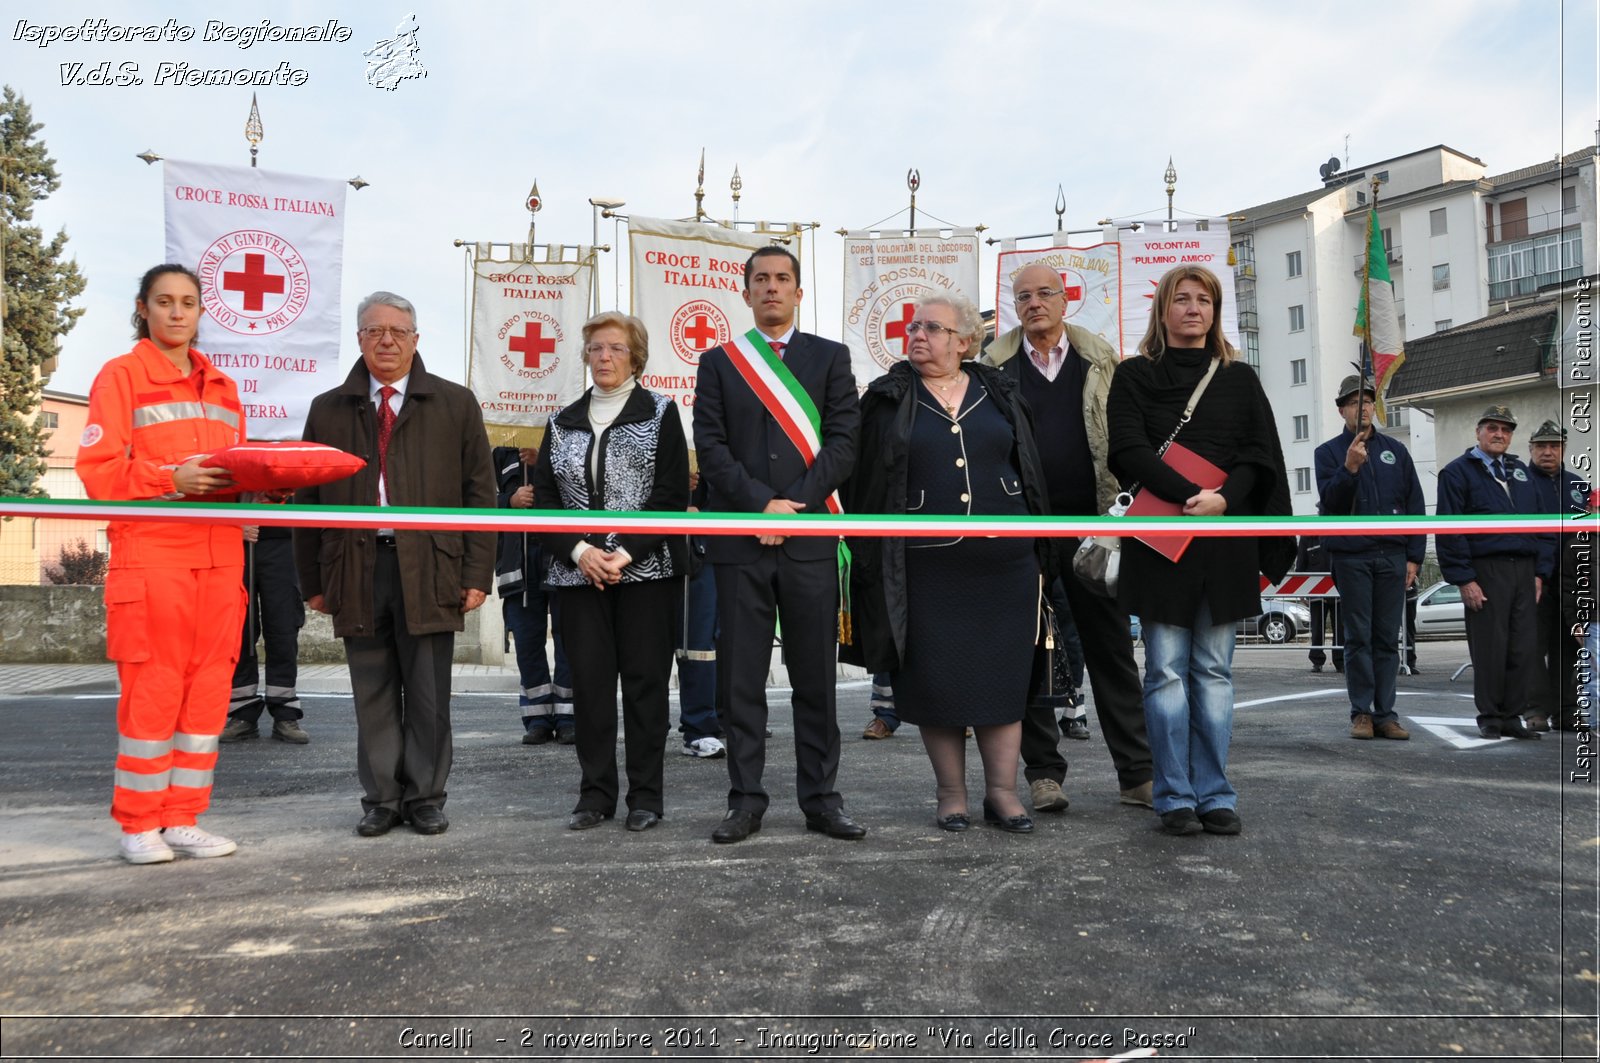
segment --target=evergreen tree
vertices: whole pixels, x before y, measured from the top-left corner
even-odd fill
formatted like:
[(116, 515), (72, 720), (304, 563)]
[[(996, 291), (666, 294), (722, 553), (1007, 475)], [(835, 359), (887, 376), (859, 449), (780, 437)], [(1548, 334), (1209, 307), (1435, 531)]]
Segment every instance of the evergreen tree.
[(0, 268), (3, 272), (4, 327), (0, 366), (0, 496), (38, 495), (37, 483), (45, 470), (45, 433), (35, 418), (48, 365), (58, 352), (59, 342), (83, 312), (67, 304), (84, 290), (85, 282), (73, 260), (65, 258), (66, 234), (63, 228), (47, 244), (39, 227), (30, 225), (34, 205), (56, 191), (60, 183), (53, 160), (37, 135), (43, 126), (33, 121), (30, 106), (8, 85), (0, 102)]

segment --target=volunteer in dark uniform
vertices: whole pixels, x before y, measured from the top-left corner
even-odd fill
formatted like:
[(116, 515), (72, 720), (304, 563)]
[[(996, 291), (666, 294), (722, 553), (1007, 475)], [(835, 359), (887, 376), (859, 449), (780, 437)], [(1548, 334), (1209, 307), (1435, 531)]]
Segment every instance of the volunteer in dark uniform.
[[(298, 634), (306, 619), (293, 554), (291, 528), (245, 526), (246, 556), (244, 582), (248, 597), (242, 633), (241, 653), (235, 669), (227, 723), (219, 737), (220, 743), (233, 743), (258, 738), (260, 713), (265, 709), (273, 719), (271, 738), (291, 744), (307, 744), (311, 740), (299, 723), (304, 714), (297, 693)], [(258, 639), (262, 640), (265, 661), (264, 692), (258, 685), (260, 661), (256, 649)]]
[[(1352, 739), (1409, 739), (1395, 711), (1396, 687), (1400, 661), (1398, 640), (1407, 589), (1415, 583), (1425, 553), (1425, 535), (1328, 536), (1322, 540), (1340, 596), (1340, 624), (1335, 625), (1343, 646), (1344, 671), (1350, 702)], [(1375, 430), (1371, 417), (1376, 394), (1369, 382), (1351, 374), (1341, 382), (1335, 402), (1346, 424), (1344, 431), (1317, 447), (1315, 458), (1320, 514), (1369, 516), (1422, 515), (1425, 511), (1424, 497), (1412, 458), (1402, 443)]]
[[(1554, 548), (1547, 537), (1522, 533), (1437, 534), (1437, 553), (1443, 578), (1461, 587), (1480, 735), (1484, 737), (1539, 738), (1522, 718), (1527, 692), (1536, 675), (1536, 602), (1543, 588), (1554, 576)], [(1517, 421), (1508, 406), (1496, 404), (1485, 410), (1476, 427), (1477, 444), (1444, 467), (1438, 475), (1437, 513), (1503, 516), (1540, 513), (1539, 497), (1527, 468), (1509, 449)]]
[[(506, 631), (514, 641), (519, 674), (519, 711), (523, 729), (522, 744), (541, 745), (554, 741), (568, 746), (576, 743), (572, 683), (554, 600), (544, 585), (548, 563), (537, 534), (503, 531), (498, 537), (495, 579)], [(538, 448), (494, 447), (491, 457), (496, 471), (499, 508), (533, 508), (535, 492), (528, 480), (538, 456)], [(545, 652), (546, 639), (554, 634), (554, 675)]]
[[(1534, 661), (1541, 674), (1532, 686), (1525, 721), (1536, 731), (1550, 730), (1553, 723), (1569, 730), (1579, 706), (1575, 669), (1577, 645), (1570, 634), (1576, 618), (1563, 608), (1562, 595), (1548, 588), (1537, 604), (1537, 644)], [(1587, 510), (1589, 484), (1564, 466), (1565, 430), (1555, 420), (1547, 420), (1530, 435), (1530, 478), (1540, 498), (1540, 512), (1580, 516)]]

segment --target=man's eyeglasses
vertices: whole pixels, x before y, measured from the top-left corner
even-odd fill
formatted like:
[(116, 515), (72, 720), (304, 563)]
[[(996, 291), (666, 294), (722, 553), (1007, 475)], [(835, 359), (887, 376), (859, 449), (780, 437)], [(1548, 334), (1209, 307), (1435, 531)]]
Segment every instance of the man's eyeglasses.
[(1041, 288), (1033, 291), (1019, 291), (1014, 294), (1014, 301), (1020, 306), (1025, 306), (1036, 300), (1042, 302), (1062, 295), (1062, 289)]
[(913, 320), (905, 326), (906, 336), (913, 336), (919, 333), (926, 333), (931, 340), (945, 333), (956, 335), (959, 330), (928, 321)]
[(417, 330), (406, 327), (376, 326), (367, 326), (358, 328), (357, 333), (361, 338), (371, 341), (381, 340), (385, 335), (389, 335), (398, 341), (403, 342), (417, 335)]

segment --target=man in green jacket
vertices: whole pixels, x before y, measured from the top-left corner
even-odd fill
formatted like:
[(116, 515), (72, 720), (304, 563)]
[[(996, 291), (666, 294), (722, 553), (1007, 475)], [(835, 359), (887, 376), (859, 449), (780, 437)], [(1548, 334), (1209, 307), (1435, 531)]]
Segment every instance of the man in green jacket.
[[(1035, 437), (1042, 460), (1052, 516), (1102, 516), (1112, 504), (1120, 487), (1107, 468), (1106, 398), (1120, 357), (1100, 336), (1064, 322), (1064, 288), (1060, 274), (1044, 263), (1023, 266), (1012, 281), (1019, 325), (996, 338), (981, 358), (1014, 377), (1035, 417)], [(1056, 539), (1063, 571), (1058, 585), (1079, 631), (1097, 715), (1118, 775), (1120, 798), (1124, 803), (1151, 806), (1152, 766), (1144, 719), (1141, 685), (1133, 655), (1129, 618), (1113, 600), (1095, 594), (1071, 572), (1070, 561), (1080, 542), (1078, 538)], [(1022, 753), (1033, 806), (1037, 811), (1065, 811), (1069, 803), (1062, 789), (1068, 765), (1059, 750), (1059, 732), (1050, 703), (1032, 696), (1023, 723)]]

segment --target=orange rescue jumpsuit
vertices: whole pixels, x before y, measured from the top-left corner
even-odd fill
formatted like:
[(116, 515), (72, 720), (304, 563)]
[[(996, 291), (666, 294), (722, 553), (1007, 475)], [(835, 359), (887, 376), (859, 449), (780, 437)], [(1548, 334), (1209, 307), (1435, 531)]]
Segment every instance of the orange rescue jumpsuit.
[[(242, 529), (231, 525), (113, 521), (109, 526), (110, 557), (105, 587), (108, 657), (117, 663), (121, 692), (118, 708), (119, 742), (111, 813), (127, 833), (194, 824), (209, 804), (218, 737), (225, 720), (245, 605)], [(114, 500), (182, 499), (174, 487), (172, 471), (189, 459), (245, 440), (244, 415), (234, 383), (197, 350), (189, 350), (193, 373), (186, 377), (152, 342), (142, 339), (132, 351), (107, 363), (91, 388), (88, 416), (75, 466), (91, 498)], [(213, 503), (234, 498), (212, 494), (192, 500)]]

